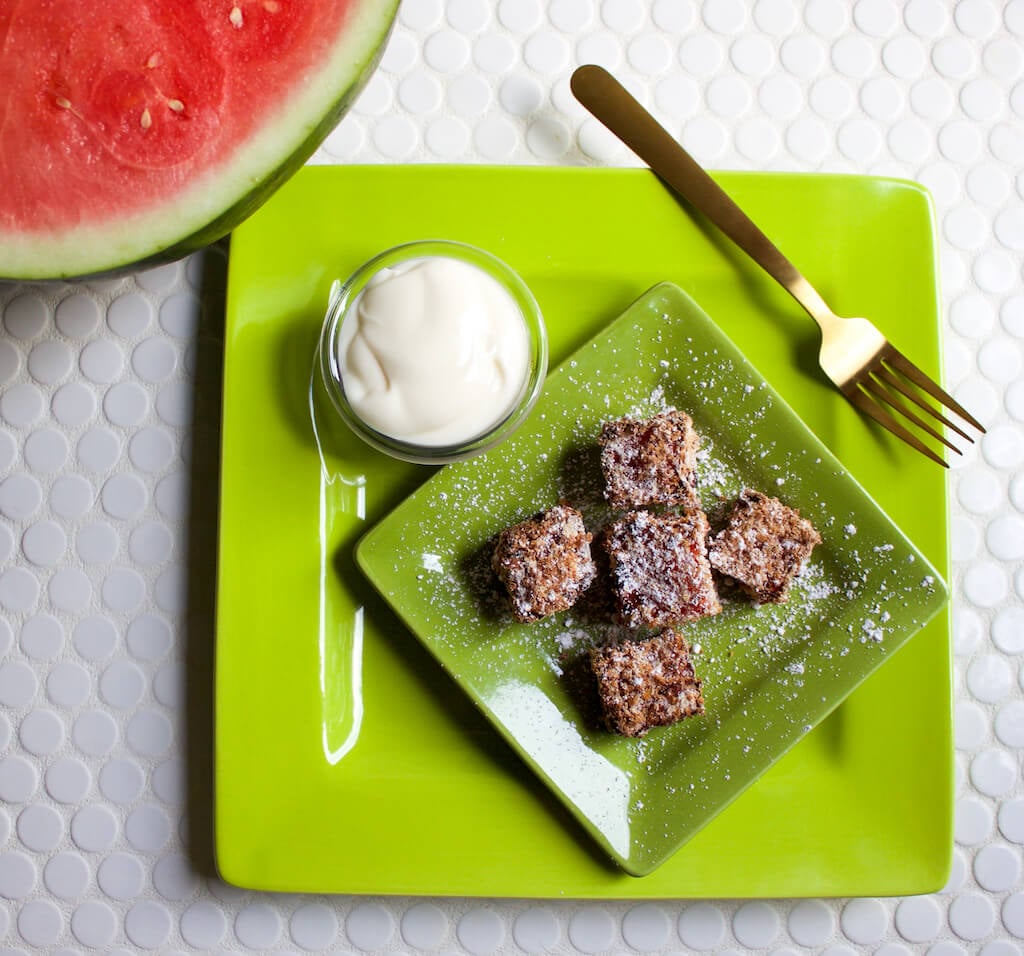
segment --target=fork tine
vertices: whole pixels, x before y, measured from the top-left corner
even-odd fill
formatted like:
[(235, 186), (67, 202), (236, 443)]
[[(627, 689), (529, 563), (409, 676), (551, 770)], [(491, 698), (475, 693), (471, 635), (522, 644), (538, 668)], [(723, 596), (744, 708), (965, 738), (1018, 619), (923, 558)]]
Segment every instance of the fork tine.
[(887, 362), (907, 379), (918, 386), (984, 434), (986, 429), (954, 399), (943, 390), (929, 377), (897, 350), (890, 346), (883, 356), (883, 361)]
[(883, 407), (869, 397), (868, 393), (862, 390), (860, 386), (854, 383), (845, 387), (843, 391), (848, 400), (863, 412), (871, 417), (888, 430), (925, 456), (946, 468), (950, 467), (943, 459), (898, 421)]
[[(960, 450), (950, 441), (919, 416), (906, 403), (899, 399), (895, 393), (888, 391), (872, 377), (866, 376), (860, 383), (863, 388), (901, 414), (927, 434), (940, 442), (958, 454), (961, 454)], [(875, 375), (878, 375), (879, 370), (875, 369)]]
[(926, 411), (942, 424), (951, 429), (967, 441), (973, 444), (975, 440), (972, 436), (925, 401), (918, 392), (911, 388), (900, 378), (883, 365), (880, 365), (874, 369), (874, 375), (888, 386), (901, 394), (919, 407)]

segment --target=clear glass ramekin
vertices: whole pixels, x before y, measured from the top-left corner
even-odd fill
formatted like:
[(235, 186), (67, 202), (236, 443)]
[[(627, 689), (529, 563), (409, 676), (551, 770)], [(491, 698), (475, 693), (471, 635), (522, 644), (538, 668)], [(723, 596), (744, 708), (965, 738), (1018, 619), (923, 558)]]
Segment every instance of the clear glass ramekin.
[[(422, 240), (405, 243), (388, 249), (363, 264), (345, 282), (334, 282), (318, 346), (318, 364), (325, 389), (339, 415), (352, 431), (374, 448), (395, 458), (417, 463), (442, 464), (467, 458), (492, 448), (513, 433), (526, 418), (539, 396), (547, 370), (548, 355), (547, 334), (540, 309), (529, 288), (517, 273), (495, 256), (475, 246), (448, 240)], [(527, 333), (528, 362), (518, 396), (508, 412), (484, 431), (463, 442), (445, 445), (418, 444), (393, 437), (374, 428), (358, 415), (347, 398), (338, 351), (340, 331), (356, 299), (374, 275), (381, 270), (410, 260), (441, 257), (461, 260), (480, 269), (500, 283), (518, 306)]]

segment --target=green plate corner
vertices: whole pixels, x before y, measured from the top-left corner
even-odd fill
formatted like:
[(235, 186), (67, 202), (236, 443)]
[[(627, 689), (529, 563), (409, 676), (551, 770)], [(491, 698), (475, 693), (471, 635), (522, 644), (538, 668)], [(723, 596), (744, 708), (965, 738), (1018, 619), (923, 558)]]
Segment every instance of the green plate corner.
[[(953, 786), (949, 613), (946, 607), (899, 649), (871, 641), (862, 608), (852, 626), (868, 639), (847, 654), (886, 662), (668, 860), (641, 879), (627, 875), (503, 738), (363, 575), (355, 561), (356, 542), (425, 484), (433, 470), (385, 460), (321, 418), (318, 445), (309, 421), (312, 356), (330, 283), (389, 245), (416, 238), (450, 238), (479, 245), (508, 262), (530, 284), (547, 318), (553, 363), (560, 363), (597, 336), (616, 334), (612, 321), (650, 288), (668, 280), (682, 288), (751, 361), (756, 382), (766, 381), (843, 464), (822, 477), (852, 476), (939, 573), (948, 578), (947, 489), (942, 471), (859, 418), (816, 371), (815, 328), (779, 288), (685, 213), (648, 171), (411, 166), (304, 169), (233, 235), (229, 263), (220, 498), (215, 723), (215, 818), (218, 867), (230, 883), (267, 890), (474, 896), (614, 898), (901, 895), (934, 891), (945, 883), (951, 862)], [(927, 193), (913, 183), (864, 177), (729, 173), (717, 178), (809, 276), (839, 313), (867, 315), (928, 372), (938, 374), (940, 350), (933, 216)], [(423, 584), (397, 583), (414, 548), (396, 551), (395, 586), (384, 582), (386, 524), (359, 550), (391, 601)], [(628, 766), (655, 789), (674, 785), (667, 747), (648, 737), (646, 764)], [(909, 547), (900, 536), (875, 537), (869, 516), (850, 537), (831, 529), (834, 547)], [(777, 487), (804, 510), (819, 507), (813, 468)], [(770, 682), (808, 675), (790, 650)], [(499, 516), (482, 514), (452, 537), (465, 542)], [(615, 759), (636, 761), (636, 746), (608, 740)], [(845, 691), (836, 685), (808, 722), (815, 723)], [(641, 841), (655, 853), (672, 843), (649, 833)], [(710, 438), (724, 450), (731, 436), (710, 426)], [(716, 811), (724, 804), (718, 783), (706, 791)], [(539, 665), (523, 660), (523, 675), (535, 679)], [(416, 571), (430, 581), (437, 559)], [(707, 647), (699, 665), (715, 674)]]

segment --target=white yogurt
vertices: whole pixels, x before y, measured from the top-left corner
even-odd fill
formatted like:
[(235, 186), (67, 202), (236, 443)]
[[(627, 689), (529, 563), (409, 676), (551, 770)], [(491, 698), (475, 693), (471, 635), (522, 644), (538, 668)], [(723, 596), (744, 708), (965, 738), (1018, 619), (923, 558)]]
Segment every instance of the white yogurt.
[(521, 397), (530, 366), (529, 336), (523, 315), (514, 297), (499, 281), (472, 264), (453, 258), (433, 256), (409, 260), (377, 272), (354, 300), (337, 335), (337, 361), (345, 393), (353, 412), (375, 430), (400, 441), (436, 447), (465, 443), (490, 429), (510, 413)]

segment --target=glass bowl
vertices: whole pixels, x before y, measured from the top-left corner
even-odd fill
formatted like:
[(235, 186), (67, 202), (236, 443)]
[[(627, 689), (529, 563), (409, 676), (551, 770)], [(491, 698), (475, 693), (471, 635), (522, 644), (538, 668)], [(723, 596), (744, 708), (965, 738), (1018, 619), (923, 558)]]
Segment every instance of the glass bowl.
[[(488, 252), (464, 243), (445, 240), (420, 240), (392, 247), (366, 262), (346, 280), (333, 285), (318, 347), (318, 364), (325, 389), (336, 411), (348, 427), (371, 446), (390, 456), (415, 463), (442, 464), (470, 457), (493, 447), (513, 433), (526, 418), (540, 393), (547, 370), (548, 352), (546, 331), (539, 306), (527, 285), (509, 266)], [(497, 419), (466, 440), (448, 444), (419, 443), (390, 435), (367, 422), (355, 409), (347, 396), (339, 347), (343, 326), (352, 316), (360, 295), (374, 276), (383, 269), (396, 267), (409, 261), (430, 258), (455, 259), (475, 267), (498, 282), (518, 308), (526, 332), (527, 358), (521, 383), (514, 400)]]

